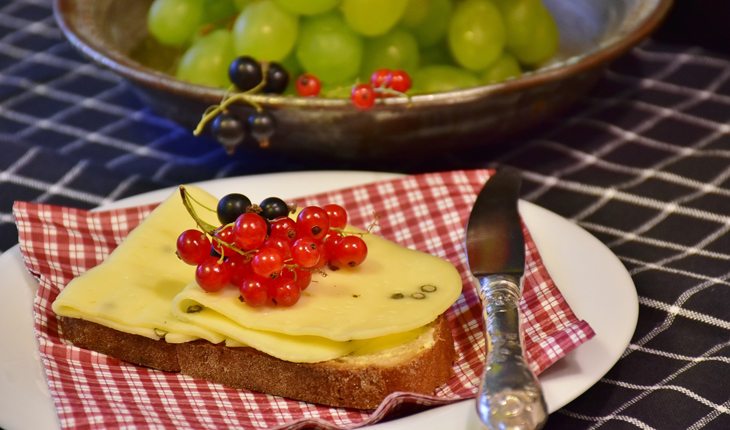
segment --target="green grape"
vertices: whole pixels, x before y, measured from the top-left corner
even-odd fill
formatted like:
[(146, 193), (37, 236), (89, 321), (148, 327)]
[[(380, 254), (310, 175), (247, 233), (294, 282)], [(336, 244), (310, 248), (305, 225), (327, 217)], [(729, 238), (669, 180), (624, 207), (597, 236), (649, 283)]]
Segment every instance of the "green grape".
[(530, 66), (538, 66), (546, 61), (556, 53), (559, 42), (559, 34), (557, 26), (550, 13), (539, 0), (516, 0), (509, 2), (504, 1), (499, 3), (506, 26), (506, 48), (514, 54), (521, 63)]
[(297, 59), (304, 70), (314, 74), (325, 84), (342, 84), (355, 79), (360, 69), (363, 48), (362, 40), (353, 30), (349, 28), (338, 13), (331, 12), (310, 17), (303, 21), (296, 50)]
[(515, 55), (521, 63), (531, 66), (536, 66), (545, 61), (555, 54), (559, 41), (559, 37), (555, 21), (540, 0), (498, 0), (496, 4), (502, 13), (506, 28), (506, 48)]
[(237, 14), (237, 10), (236, 6), (232, 0), (206, 0), (201, 23), (219, 23)]
[(147, 17), (147, 26), (150, 34), (162, 44), (173, 46), (181, 46), (186, 44), (191, 41), (201, 22), (203, 14), (204, 0), (155, 0), (150, 7)]
[(339, 4), (340, 0), (275, 0), (282, 8), (292, 13), (302, 15), (313, 15), (329, 11)]
[(466, 0), (457, 4), (449, 22), (448, 39), (451, 52), (456, 62), (464, 68), (475, 71), (484, 70), (495, 61), (502, 53), (505, 43), (505, 30), (500, 13), (496, 6), (488, 0)]
[(235, 56), (231, 33), (224, 29), (219, 29), (199, 38), (184, 54), (181, 59), (176, 74), (176, 78), (197, 84), (222, 88), (227, 88), (230, 84), (228, 76), (228, 68)]
[(237, 10), (241, 11), (249, 4), (254, 0), (233, 0), (233, 2)]
[(297, 39), (299, 25), (297, 16), (283, 10), (272, 0), (261, 0), (252, 3), (245, 7), (236, 20), (233, 27), (233, 33), (236, 55), (248, 55), (259, 61), (281, 61), (291, 52)]
[(427, 0), (427, 3), (423, 5), (425, 9), (425, 16), (413, 27), (406, 23), (405, 15), (403, 23), (406, 28), (411, 28), (419, 43), (422, 48), (426, 48), (434, 46), (444, 39), (452, 11), (452, 4), (451, 0)]
[(366, 36), (375, 36), (382, 35), (389, 31), (401, 18), (405, 10), (408, 0), (342, 0), (341, 9), (345, 19), (349, 26), (355, 31)]
[(419, 53), (417, 41), (414, 36), (407, 31), (399, 28), (397, 28), (382, 36), (368, 39), (364, 42), (363, 65), (361, 69), (361, 77), (368, 82), (373, 71), (380, 68), (397, 69), (404, 70), (408, 72), (416, 70), (419, 64)]
[(411, 30), (417, 28), (426, 18), (429, 12), (432, 0), (408, 0), (404, 13), (399, 24), (404, 27)]
[(431, 93), (449, 91), (464, 88), (478, 86), (482, 83), (473, 73), (458, 67), (447, 65), (431, 65), (419, 69), (413, 76), (413, 86), (412, 94), (423, 93)]
[(519, 64), (515, 57), (506, 52), (482, 73), (482, 82), (486, 84), (501, 82), (509, 78), (512, 78), (520, 76), (522, 72)]

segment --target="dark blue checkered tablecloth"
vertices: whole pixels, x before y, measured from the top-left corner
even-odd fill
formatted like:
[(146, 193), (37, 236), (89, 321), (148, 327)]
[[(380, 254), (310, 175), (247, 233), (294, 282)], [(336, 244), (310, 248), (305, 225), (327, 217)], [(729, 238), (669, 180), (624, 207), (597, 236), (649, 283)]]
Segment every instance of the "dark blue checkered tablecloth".
[[(611, 66), (596, 88), (568, 115), (523, 138), (500, 147), (449, 155), (439, 161), (413, 160), (390, 169), (406, 172), (505, 165), (520, 167), (526, 179), (522, 197), (574, 221), (604, 242), (628, 268), (640, 295), (640, 315), (637, 331), (619, 363), (590, 390), (549, 418), (548, 429), (730, 429), (730, 147), (730, 57), (720, 49), (730, 45), (730, 35), (725, 28), (725, 44), (713, 40), (713, 49), (679, 42), (677, 36), (649, 39)], [(372, 168), (380, 170), (382, 166), (306, 163), (284, 157), (243, 153), (229, 158), (218, 145), (151, 113), (117, 76), (87, 61), (64, 40), (54, 21), (49, 0), (0, 0), (0, 251), (18, 242), (10, 210), (13, 200), (28, 200), (90, 208), (130, 195), (189, 181), (284, 170)]]

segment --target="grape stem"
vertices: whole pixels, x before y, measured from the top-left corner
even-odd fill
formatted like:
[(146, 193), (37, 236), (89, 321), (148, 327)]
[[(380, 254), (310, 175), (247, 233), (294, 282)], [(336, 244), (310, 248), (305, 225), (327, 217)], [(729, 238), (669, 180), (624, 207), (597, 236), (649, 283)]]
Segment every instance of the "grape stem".
[(205, 111), (201, 119), (192, 134), (199, 137), (203, 132), (207, 124), (215, 118), (218, 114), (227, 110), (229, 106), (235, 103), (240, 102), (250, 105), (258, 112), (263, 112), (263, 107), (249, 96), (255, 94), (266, 85), (266, 74), (268, 67), (268, 63), (262, 63), (263, 78), (256, 86), (247, 91), (236, 93), (230, 96), (230, 90), (226, 92), (223, 99), (219, 105), (209, 106)]

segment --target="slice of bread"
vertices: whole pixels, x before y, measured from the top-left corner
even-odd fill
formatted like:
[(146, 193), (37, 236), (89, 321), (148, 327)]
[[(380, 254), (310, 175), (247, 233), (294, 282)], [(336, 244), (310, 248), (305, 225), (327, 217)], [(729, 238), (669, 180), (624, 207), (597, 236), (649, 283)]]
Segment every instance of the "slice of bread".
[(124, 361), (165, 371), (178, 372), (236, 388), (242, 388), (308, 402), (338, 407), (364, 409), (376, 408), (388, 394), (401, 391), (431, 394), (451, 377), (455, 354), (453, 338), (446, 317), (442, 314), (416, 339), (378, 351), (348, 356), (317, 363), (298, 363), (285, 361), (247, 347), (230, 347), (201, 340), (177, 344), (121, 332), (105, 326), (77, 318), (59, 317), (63, 337), (77, 346), (103, 353)]

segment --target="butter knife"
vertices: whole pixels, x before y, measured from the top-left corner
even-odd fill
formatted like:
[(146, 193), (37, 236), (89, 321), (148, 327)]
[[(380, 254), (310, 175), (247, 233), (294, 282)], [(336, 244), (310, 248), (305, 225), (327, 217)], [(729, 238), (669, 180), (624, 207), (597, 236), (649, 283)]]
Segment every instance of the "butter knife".
[(520, 334), (518, 304), (521, 294), (521, 279), (523, 275), (525, 262), (524, 240), (518, 209), (518, 203), (521, 180), (519, 172), (511, 168), (502, 168), (489, 178), (477, 197), (467, 225), (466, 246), (470, 270), (480, 283), (479, 295), (483, 305), (487, 339), (487, 355), (484, 372), (476, 402), (477, 415), (486, 428), (505, 430), (541, 429), (547, 419), (547, 409), (539, 382), (529, 368), (523, 356), (522, 338)]

